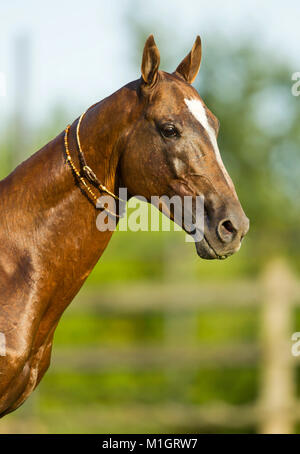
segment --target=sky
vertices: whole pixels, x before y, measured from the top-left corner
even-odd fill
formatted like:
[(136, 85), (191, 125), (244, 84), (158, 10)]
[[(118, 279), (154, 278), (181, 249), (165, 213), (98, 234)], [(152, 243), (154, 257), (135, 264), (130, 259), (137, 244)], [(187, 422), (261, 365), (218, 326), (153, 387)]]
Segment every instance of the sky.
[[(16, 95), (16, 80), (22, 78), (22, 60), (16, 54), (17, 43), (28, 43), (29, 80), (27, 93), (28, 97), (27, 114), (32, 124), (41, 123), (47, 121), (47, 114), (58, 105), (63, 105), (70, 114), (70, 122), (90, 105), (110, 94), (129, 81), (139, 77), (139, 64), (133, 64), (132, 55), (136, 52), (127, 19), (133, 16), (141, 26), (145, 25), (149, 33), (154, 33), (157, 44), (167, 36), (173, 54), (180, 52), (177, 59), (182, 60), (182, 49), (189, 51), (197, 34), (201, 34), (203, 45), (214, 35), (223, 36), (234, 41), (247, 38), (272, 51), (284, 59), (290, 60), (295, 72), (300, 70), (299, 52), (300, 44), (300, 29), (299, 25), (300, 5), (298, 1), (290, 0), (286, 1), (216, 0), (205, 1), (201, 0), (153, 0), (149, 2), (134, 0), (115, 0), (107, 1), (85, 0), (53, 0), (49, 3), (36, 0), (0, 0), (0, 124), (4, 123), (14, 110)], [(5, 97), (3, 91), (5, 81)]]

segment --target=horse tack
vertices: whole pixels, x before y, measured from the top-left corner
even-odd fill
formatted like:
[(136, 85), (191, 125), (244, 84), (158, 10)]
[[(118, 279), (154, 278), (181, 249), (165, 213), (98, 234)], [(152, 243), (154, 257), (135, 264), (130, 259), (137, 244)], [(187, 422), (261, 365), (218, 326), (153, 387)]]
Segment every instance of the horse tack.
[(72, 170), (78, 181), (84, 188), (87, 192), (89, 197), (91, 197), (94, 203), (95, 208), (103, 210), (112, 216), (117, 218), (121, 218), (123, 216), (116, 213), (114, 213), (106, 207), (104, 207), (99, 204), (99, 198), (87, 183), (86, 179), (95, 186), (98, 190), (106, 193), (115, 199), (121, 202), (126, 202), (107, 189), (99, 180), (96, 175), (93, 171), (87, 164), (84, 153), (81, 146), (80, 137), (80, 128), (82, 120), (87, 111), (85, 111), (80, 117), (77, 124), (76, 132), (76, 136), (79, 153), (79, 158), (81, 166), (81, 171), (78, 170), (73, 161), (70, 153), (68, 141), (68, 136), (70, 129), (70, 125), (67, 126), (65, 130), (64, 142), (65, 144), (65, 151), (67, 156), (67, 160)]
[[(142, 59), (141, 78), (126, 85), (94, 107), (88, 116), (88, 128), (80, 129), (85, 113), (62, 133), (18, 167), (6, 178), (0, 182), (0, 195), (2, 207), (0, 235), (0, 331), (5, 338), (6, 354), (0, 357), (0, 417), (13, 411), (23, 403), (39, 383), (49, 367), (54, 333), (61, 316), (80, 289), (110, 241), (112, 231), (99, 232), (96, 225), (97, 192), (108, 194), (116, 200), (121, 201), (109, 188), (126, 187), (130, 196), (141, 195), (150, 202), (152, 195), (169, 197), (202, 194), (205, 199), (205, 222), (203, 239), (195, 244), (198, 256), (208, 259), (217, 259), (229, 256), (239, 249), (243, 237), (247, 232), (249, 223), (238, 200), (234, 187), (221, 161), (217, 146), (218, 121), (205, 105), (196, 91), (190, 84), (195, 78), (199, 69), (201, 57), (201, 42), (198, 36), (191, 51), (172, 74), (159, 71), (160, 56), (152, 34), (146, 41)], [(79, 149), (80, 170), (74, 163), (70, 150)], [(78, 185), (93, 202), (92, 207), (78, 189)], [(118, 217), (118, 213), (107, 213)], [(78, 184), (74, 184), (74, 175)]]

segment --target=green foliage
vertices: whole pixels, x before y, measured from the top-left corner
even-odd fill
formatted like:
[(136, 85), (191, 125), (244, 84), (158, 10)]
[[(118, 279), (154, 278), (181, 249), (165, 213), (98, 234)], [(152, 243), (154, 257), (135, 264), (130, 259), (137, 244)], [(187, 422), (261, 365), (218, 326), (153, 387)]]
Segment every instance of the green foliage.
[(120, 316), (109, 314), (101, 313), (95, 312), (84, 312), (80, 314), (72, 315), (65, 314), (63, 321), (58, 327), (55, 336), (55, 345), (60, 347), (71, 346), (98, 346), (135, 344), (139, 345), (148, 342), (161, 342), (163, 339), (163, 318), (162, 314), (148, 313), (136, 314), (132, 314), (125, 316)]

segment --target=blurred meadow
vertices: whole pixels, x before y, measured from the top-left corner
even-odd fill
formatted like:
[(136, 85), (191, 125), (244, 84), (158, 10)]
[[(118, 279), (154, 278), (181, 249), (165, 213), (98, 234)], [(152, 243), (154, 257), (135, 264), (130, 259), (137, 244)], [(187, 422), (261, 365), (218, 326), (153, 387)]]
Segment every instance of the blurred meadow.
[(194, 84), (207, 105), (220, 120), (219, 148), (252, 225), (239, 253), (225, 261), (205, 261), (198, 258), (193, 244), (185, 242), (183, 232), (117, 232), (82, 290), (64, 314), (56, 332), (51, 366), (38, 388), (20, 409), (0, 421), (0, 433), (211, 433), (300, 432), (300, 362), (291, 352), (293, 332), (300, 331), (300, 98), (292, 95), (292, 74), (300, 70), (297, 54), (300, 44), (299, 3), (291, 1), (286, 6), (279, 2), (239, 2), (197, 1), (149, 2), (127, 1), (119, 5), (89, 0), (85, 2), (56, 1), (42, 7), (37, 1), (12, 1), (0, 7), (0, 74), (6, 74), (6, 96), (0, 96), (0, 177), (4, 178), (15, 166), (58, 134), (89, 105), (111, 93), (130, 80), (138, 78), (144, 40), (153, 32), (161, 54), (161, 68), (171, 73), (190, 49), (197, 34), (202, 37), (203, 57), (199, 75)]

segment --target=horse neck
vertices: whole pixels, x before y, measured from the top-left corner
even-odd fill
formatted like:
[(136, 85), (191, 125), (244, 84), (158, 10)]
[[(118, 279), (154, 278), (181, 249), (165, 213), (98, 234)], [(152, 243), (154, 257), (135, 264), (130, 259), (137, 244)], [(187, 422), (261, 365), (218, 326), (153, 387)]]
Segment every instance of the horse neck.
[[(64, 132), (20, 166), (5, 180), (1, 184), (5, 200), (6, 222), (11, 239), (16, 246), (16, 250), (24, 249), (24, 245), (40, 273), (44, 274), (47, 281), (54, 279), (61, 282), (61, 286), (66, 293), (73, 282), (77, 290), (88, 275), (101, 255), (111, 237), (112, 232), (98, 232), (96, 225), (96, 218), (98, 213), (95, 208), (82, 193), (75, 181), (70, 168), (66, 161), (64, 146)], [(112, 191), (117, 191), (120, 181), (117, 171), (117, 165), (127, 133), (133, 120), (132, 108), (134, 104), (133, 89), (124, 88), (102, 101), (89, 110), (83, 119), (80, 131), (81, 144), (88, 164), (94, 171), (100, 180)], [(70, 127), (69, 141), (70, 152), (75, 163), (79, 168), (76, 134), (77, 120)], [(70, 295), (74, 296), (71, 288)]]

